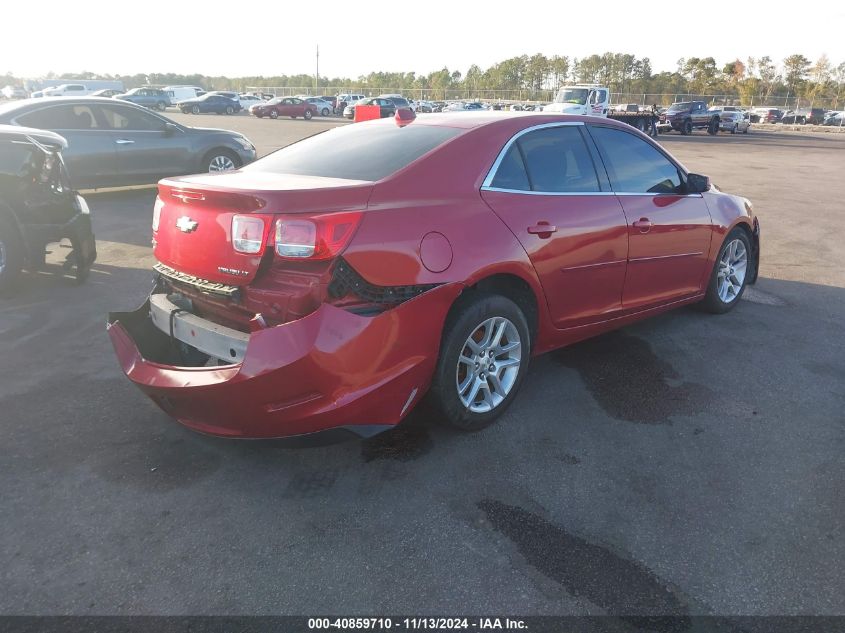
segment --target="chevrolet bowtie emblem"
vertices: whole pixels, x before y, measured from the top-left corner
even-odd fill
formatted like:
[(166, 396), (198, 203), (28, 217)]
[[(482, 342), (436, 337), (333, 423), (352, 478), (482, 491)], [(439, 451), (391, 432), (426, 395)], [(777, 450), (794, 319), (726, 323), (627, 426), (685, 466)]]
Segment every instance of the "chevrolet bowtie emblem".
[(183, 216), (178, 218), (176, 222), (176, 226), (180, 231), (185, 233), (189, 233), (196, 230), (198, 226), (198, 222), (194, 220), (187, 216)]

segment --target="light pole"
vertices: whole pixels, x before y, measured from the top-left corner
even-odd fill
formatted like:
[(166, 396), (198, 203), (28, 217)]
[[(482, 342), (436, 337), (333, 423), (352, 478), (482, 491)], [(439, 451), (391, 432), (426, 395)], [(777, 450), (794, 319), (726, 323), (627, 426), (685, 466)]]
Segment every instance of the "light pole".
[(315, 97), (319, 92), (319, 46), (317, 43), (316, 50), (316, 63), (315, 84)]

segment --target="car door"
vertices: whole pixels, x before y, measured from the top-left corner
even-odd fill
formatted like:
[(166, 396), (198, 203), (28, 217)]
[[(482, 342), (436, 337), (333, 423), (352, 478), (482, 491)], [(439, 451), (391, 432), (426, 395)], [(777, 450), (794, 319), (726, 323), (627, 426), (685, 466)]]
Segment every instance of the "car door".
[(306, 102), (300, 99), (296, 98), (291, 99), (293, 106), (293, 116), (304, 117), (306, 109), (310, 106)]
[(536, 126), (517, 135), (506, 146), (484, 183), (481, 196), (511, 230), (525, 249), (540, 279), (553, 322), (557, 328), (573, 327), (607, 319), (621, 313), (628, 244), (626, 220), (619, 200), (610, 190), (606, 177), (594, 167), (599, 158), (586, 142), (583, 123), (557, 123)]
[(698, 102), (693, 105), (692, 114), (692, 119), (695, 124), (702, 125), (709, 122), (711, 115), (707, 110), (705, 104)]
[(205, 112), (209, 112), (220, 113), (222, 108), (222, 97), (216, 95), (212, 95), (207, 98), (205, 102), (206, 106)]
[(380, 106), (380, 117), (384, 118), (392, 116), (395, 114), (396, 106), (392, 100), (379, 98), (381, 99), (376, 99), (376, 103)]
[(105, 104), (97, 106), (103, 110), (105, 120), (114, 132), (114, 142), (117, 152), (117, 164), (122, 184), (135, 184), (155, 182), (162, 177), (170, 175), (181, 175), (192, 171), (192, 165), (198, 161), (190, 153), (190, 145), (186, 134), (176, 126), (168, 126), (165, 119), (132, 106), (116, 104)]
[(294, 109), (293, 100), (290, 98), (283, 98), (277, 107), (280, 116), (295, 116)]
[(115, 141), (111, 130), (98, 114), (97, 107), (83, 103), (70, 104), (52, 105), (25, 113), (15, 118), (13, 122), (19, 125), (54, 131), (63, 136), (68, 142), (68, 149), (62, 152), (73, 187), (81, 189), (114, 186), (118, 176)]
[(657, 145), (643, 138), (635, 132), (592, 123), (588, 128), (598, 148), (612, 187), (622, 206), (628, 223), (628, 267), (622, 302), (625, 311), (634, 311), (695, 295), (701, 291), (707, 274), (706, 266), (711, 245), (712, 223), (707, 205), (701, 194), (686, 194), (685, 189), (685, 174)]

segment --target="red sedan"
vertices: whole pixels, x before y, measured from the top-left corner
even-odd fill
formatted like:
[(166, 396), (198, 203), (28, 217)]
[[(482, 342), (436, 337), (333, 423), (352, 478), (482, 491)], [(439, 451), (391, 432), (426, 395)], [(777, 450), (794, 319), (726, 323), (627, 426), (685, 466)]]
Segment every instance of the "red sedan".
[(296, 97), (277, 97), (265, 103), (253, 104), (249, 109), (250, 114), (261, 118), (266, 116), (275, 119), (281, 116), (287, 116), (291, 118), (301, 117), (306, 119), (310, 119), (319, 112), (316, 106)]
[(110, 314), (109, 334), (125, 373), (164, 410), (192, 429), (223, 436), (270, 438), (340, 429), (366, 436), (395, 426), (426, 394), (450, 425), (473, 431), (493, 422), (512, 402), (534, 356), (683, 305), (697, 303), (710, 312), (725, 313), (736, 305), (746, 285), (756, 280), (759, 257), (759, 226), (748, 200), (718, 191), (706, 177), (690, 173), (652, 139), (622, 123), (581, 116), (490, 113), (424, 116), (410, 123), (387, 119), (338, 128), (293, 144), (237, 171), (161, 180), (153, 220), (157, 279), (151, 295), (136, 312)]

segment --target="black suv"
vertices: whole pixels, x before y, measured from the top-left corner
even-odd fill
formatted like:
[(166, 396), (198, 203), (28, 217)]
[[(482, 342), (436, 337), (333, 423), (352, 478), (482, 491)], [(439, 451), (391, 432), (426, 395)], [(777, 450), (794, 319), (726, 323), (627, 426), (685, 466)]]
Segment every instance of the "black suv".
[(796, 112), (791, 110), (784, 114), (779, 122), (786, 124), (808, 124), (821, 125), (824, 121), (824, 109), (820, 108), (814, 108), (810, 109), (800, 109)]
[(97, 255), (88, 206), (83, 198), (71, 188), (61, 154), (67, 143), (63, 137), (51, 132), (15, 126), (0, 125), (0, 293), (13, 287), (23, 267), (31, 270), (39, 268), (45, 264), (47, 244), (68, 240), (70, 248), (63, 265), (64, 270), (73, 274), (79, 282), (84, 281)]

